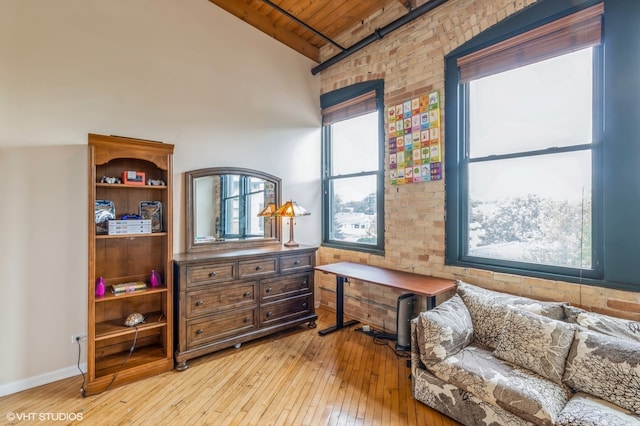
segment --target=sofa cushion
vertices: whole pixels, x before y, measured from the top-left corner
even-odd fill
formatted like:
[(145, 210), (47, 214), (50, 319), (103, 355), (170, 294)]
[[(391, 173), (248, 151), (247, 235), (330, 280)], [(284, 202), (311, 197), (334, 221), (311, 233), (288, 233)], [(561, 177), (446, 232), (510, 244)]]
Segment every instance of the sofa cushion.
[(521, 309), (514, 308), (509, 310), (505, 318), (503, 330), (494, 353), (499, 358), (533, 371), (557, 383), (562, 383), (563, 374), (565, 366), (566, 358), (574, 338), (574, 326), (560, 321), (550, 319)]
[(617, 318), (597, 313), (591, 312), (575, 307), (568, 305), (564, 307), (565, 313), (566, 321), (576, 323), (590, 330), (617, 337), (635, 341), (640, 343), (640, 322)]
[(490, 350), (471, 344), (456, 354), (439, 363), (432, 365), (429, 369), (435, 376), (473, 394), (484, 401), (514, 414), (532, 423), (543, 425), (550, 425), (554, 424), (560, 412), (569, 400), (571, 392), (566, 386), (552, 382), (530, 371), (501, 360), (494, 356)]
[(471, 318), (467, 309), (461, 298), (457, 294), (433, 309), (419, 314), (417, 324), (417, 338), (421, 361), (427, 366), (443, 360), (447, 357), (456, 353), (471, 343), (473, 334)]
[(620, 406), (640, 415), (640, 344), (610, 336), (582, 329), (575, 331), (575, 338), (568, 356), (564, 376), (564, 383), (569, 386), (579, 391), (585, 392)]
[[(483, 401), (470, 393), (438, 378), (425, 369), (419, 368), (412, 371), (413, 395), (415, 399), (422, 402), (464, 425), (483, 426), (531, 426), (531, 423), (501, 408)], [(426, 424), (432, 424), (427, 420)]]
[(584, 393), (577, 393), (571, 399), (559, 415), (557, 425), (562, 426), (572, 426), (576, 425), (585, 426), (640, 426), (640, 417), (635, 415), (630, 411), (624, 409), (618, 406)]
[(495, 349), (504, 324), (504, 318), (508, 310), (508, 305), (513, 305), (525, 310), (554, 319), (564, 319), (563, 302), (543, 302), (527, 298), (489, 290), (466, 283), (462, 281), (457, 281), (457, 290), (469, 311), (473, 325), (473, 340), (490, 348)]

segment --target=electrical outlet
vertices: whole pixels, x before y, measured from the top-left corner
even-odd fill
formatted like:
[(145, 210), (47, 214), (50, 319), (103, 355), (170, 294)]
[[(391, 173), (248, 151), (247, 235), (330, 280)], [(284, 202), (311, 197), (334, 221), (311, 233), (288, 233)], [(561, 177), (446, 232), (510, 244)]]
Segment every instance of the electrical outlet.
[(85, 333), (81, 333), (79, 334), (73, 335), (71, 336), (71, 340), (72, 344), (74, 344), (78, 341), (83, 342), (87, 340), (87, 334)]

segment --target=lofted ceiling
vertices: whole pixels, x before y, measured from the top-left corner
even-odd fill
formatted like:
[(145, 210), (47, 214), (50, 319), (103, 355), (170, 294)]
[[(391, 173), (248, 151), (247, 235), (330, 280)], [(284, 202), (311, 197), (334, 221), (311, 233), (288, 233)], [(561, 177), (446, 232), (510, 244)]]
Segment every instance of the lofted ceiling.
[(327, 44), (334, 44), (342, 51), (350, 46), (341, 46), (335, 41), (339, 35), (361, 22), (386, 6), (395, 3), (400, 3), (409, 11), (414, 7), (416, 0), (209, 0), (214, 4), (220, 7), (256, 28), (316, 62), (320, 62), (320, 49)]

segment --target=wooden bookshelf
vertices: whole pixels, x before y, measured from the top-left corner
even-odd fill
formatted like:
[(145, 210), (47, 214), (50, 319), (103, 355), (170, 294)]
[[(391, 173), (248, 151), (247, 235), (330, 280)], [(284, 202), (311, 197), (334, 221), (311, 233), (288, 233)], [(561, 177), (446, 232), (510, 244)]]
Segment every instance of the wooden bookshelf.
[[(174, 146), (170, 144), (122, 137), (89, 134), (89, 183), (88, 187), (89, 245), (87, 363), (87, 374), (83, 394), (88, 395), (99, 393), (111, 388), (173, 369), (173, 300), (172, 253), (173, 249), (172, 228), (172, 159)], [(114, 202), (117, 219), (123, 214), (138, 214), (140, 201), (160, 201), (162, 205), (162, 228), (160, 232), (144, 234), (110, 235), (98, 234), (95, 219), (95, 200), (108, 200)], [(102, 176), (120, 177), (126, 170), (145, 173), (145, 185), (100, 183)], [(111, 293), (110, 286), (133, 281), (146, 281), (148, 288), (120, 294)], [(124, 326), (127, 316), (135, 311), (146, 316), (145, 322), (133, 327)], [(103, 296), (96, 296), (95, 283), (100, 276), (104, 279), (107, 288)], [(152, 270), (159, 271), (162, 283), (160, 287), (151, 287), (149, 280)], [(162, 180), (166, 185), (146, 185), (146, 179)]]

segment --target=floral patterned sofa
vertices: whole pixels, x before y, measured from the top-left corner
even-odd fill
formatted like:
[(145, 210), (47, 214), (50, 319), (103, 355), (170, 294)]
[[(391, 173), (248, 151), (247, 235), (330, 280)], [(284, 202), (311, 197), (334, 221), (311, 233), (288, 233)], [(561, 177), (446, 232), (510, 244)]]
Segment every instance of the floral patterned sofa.
[(582, 310), (562, 302), (545, 302), (488, 290), (459, 281), (456, 295), (432, 310), (423, 312), (411, 322), (411, 358), (413, 393), (415, 398), (465, 425), (640, 425), (640, 323), (615, 318)]

